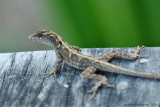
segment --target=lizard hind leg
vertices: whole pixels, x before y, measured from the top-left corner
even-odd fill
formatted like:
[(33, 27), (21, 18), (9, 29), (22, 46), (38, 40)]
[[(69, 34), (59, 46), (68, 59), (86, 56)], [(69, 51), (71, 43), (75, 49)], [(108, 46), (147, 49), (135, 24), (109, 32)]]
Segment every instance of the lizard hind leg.
[(101, 87), (103, 85), (105, 85), (109, 87), (114, 88), (115, 86), (110, 84), (107, 82), (107, 78), (104, 76), (96, 74), (94, 73), (98, 70), (92, 66), (87, 68), (81, 73), (81, 77), (91, 79), (99, 80), (99, 82), (95, 84), (95, 86), (89, 91), (87, 91), (93, 93), (91, 97), (90, 96), (90, 100), (92, 100), (96, 94), (96, 92), (100, 86)]
[(114, 50), (110, 52), (99, 57), (98, 59), (101, 60), (107, 61), (107, 62), (111, 60), (115, 57), (117, 57), (115, 56), (121, 57), (125, 59), (134, 60), (138, 58), (149, 57), (147, 56), (140, 56), (139, 54), (141, 49), (145, 47), (144, 46), (140, 47), (138, 45), (137, 50), (134, 51), (134, 55), (129, 55), (131, 54), (124, 53), (117, 51)]

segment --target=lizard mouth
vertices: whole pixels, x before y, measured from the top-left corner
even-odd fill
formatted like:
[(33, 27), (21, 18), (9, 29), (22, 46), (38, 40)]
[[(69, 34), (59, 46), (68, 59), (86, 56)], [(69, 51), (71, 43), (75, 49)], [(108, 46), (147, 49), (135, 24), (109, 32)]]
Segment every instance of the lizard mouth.
[(27, 37), (32, 40), (32, 35), (31, 35), (29, 36)]
[(28, 38), (32, 40), (35, 40), (35, 36), (34, 38), (33, 35), (29, 35)]

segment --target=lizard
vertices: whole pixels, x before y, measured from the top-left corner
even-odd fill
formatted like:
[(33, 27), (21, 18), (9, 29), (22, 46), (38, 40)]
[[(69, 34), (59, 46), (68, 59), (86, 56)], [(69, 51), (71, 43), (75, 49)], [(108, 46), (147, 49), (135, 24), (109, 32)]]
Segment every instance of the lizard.
[(90, 91), (87, 91), (92, 93), (92, 95), (90, 98), (90, 100), (92, 100), (96, 94), (97, 89), (103, 85), (105, 85), (108, 87), (115, 88), (115, 86), (111, 84), (108, 83), (107, 78), (107, 77), (97, 74), (95, 73), (98, 71), (103, 71), (115, 73), (120, 74), (133, 76), (147, 78), (156, 79), (160, 79), (160, 75), (148, 73), (145, 73), (127, 69), (110, 63), (109, 61), (115, 57), (117, 56), (120, 57), (131, 60), (134, 60), (141, 57), (146, 57), (144, 56), (140, 56), (139, 54), (141, 49), (145, 47), (144, 46), (140, 47), (138, 46), (136, 51), (135, 51), (134, 55), (132, 55), (125, 53), (119, 52), (114, 50), (101, 56), (98, 58), (97, 58), (83, 54), (82, 55), (80, 47), (68, 45), (59, 35), (49, 30), (42, 30), (38, 31), (34, 34), (30, 35), (28, 38), (32, 40), (52, 46), (55, 50), (56, 56), (57, 56), (57, 60), (55, 65), (53, 69), (49, 72), (48, 73), (44, 73), (44, 77), (47, 77), (53, 74), (56, 78), (56, 73), (61, 62), (63, 61), (69, 65), (70, 65), (76, 68), (84, 70), (81, 74), (80, 76), (83, 78), (92, 79), (98, 80), (98, 82), (94, 85)]

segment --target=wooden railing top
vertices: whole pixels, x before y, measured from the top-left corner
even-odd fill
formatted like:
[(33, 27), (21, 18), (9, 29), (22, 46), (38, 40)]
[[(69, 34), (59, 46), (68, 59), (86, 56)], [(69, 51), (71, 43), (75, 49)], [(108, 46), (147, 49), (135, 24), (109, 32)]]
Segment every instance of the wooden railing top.
[[(129, 107), (143, 105), (147, 105), (144, 107), (149, 107), (155, 105), (154, 107), (158, 107), (160, 100), (160, 80), (142, 78), (110, 73), (108, 73), (101, 71), (97, 72), (107, 77), (110, 84), (114, 84), (117, 88), (109, 88), (105, 86), (98, 90), (95, 98), (91, 101), (88, 100), (92, 94), (87, 92), (97, 81), (85, 79), (80, 78), (80, 74), (82, 70), (77, 69), (66, 64), (62, 62), (57, 74), (57, 78), (54, 78), (54, 74), (46, 78), (42, 78), (42, 74), (49, 71), (53, 68), (56, 61), (55, 51), (34, 51), (32, 52), (28, 52), (6, 53), (0, 54), (0, 107), (48, 107), (110, 107)], [(155, 47), (149, 48), (147, 47), (141, 50), (141, 55), (149, 55), (149, 58), (140, 58), (134, 61), (121, 59), (122, 58), (115, 58), (110, 62), (114, 64), (129, 69), (149, 73), (160, 74), (160, 47)], [(98, 57), (103, 54), (114, 49), (112, 48), (97, 48), (93, 49), (82, 49), (82, 53), (93, 56)], [(131, 51), (136, 48), (115, 48), (115, 50), (128, 53), (132, 53)]]

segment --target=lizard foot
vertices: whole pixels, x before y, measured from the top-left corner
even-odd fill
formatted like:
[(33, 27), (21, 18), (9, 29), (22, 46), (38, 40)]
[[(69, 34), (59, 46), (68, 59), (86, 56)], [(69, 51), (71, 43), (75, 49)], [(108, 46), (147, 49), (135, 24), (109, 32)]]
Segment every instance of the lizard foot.
[(51, 71), (47, 73), (43, 73), (43, 78), (47, 77), (53, 74), (54, 74), (55, 79), (56, 77), (56, 71), (54, 70), (52, 71)]
[(87, 92), (93, 93), (89, 100), (91, 100), (95, 97), (96, 93), (97, 90), (100, 86), (105, 85), (108, 87), (113, 88), (115, 88), (115, 86), (110, 84), (105, 81), (101, 81), (99, 82), (93, 87), (92, 88), (92, 89)]
[(141, 46), (140, 48), (138, 45), (137, 50), (133, 50), (131, 51), (135, 53), (136, 54), (132, 57), (137, 58), (141, 58), (150, 57), (148, 55), (144, 56), (139, 55), (140, 50), (146, 46)]

